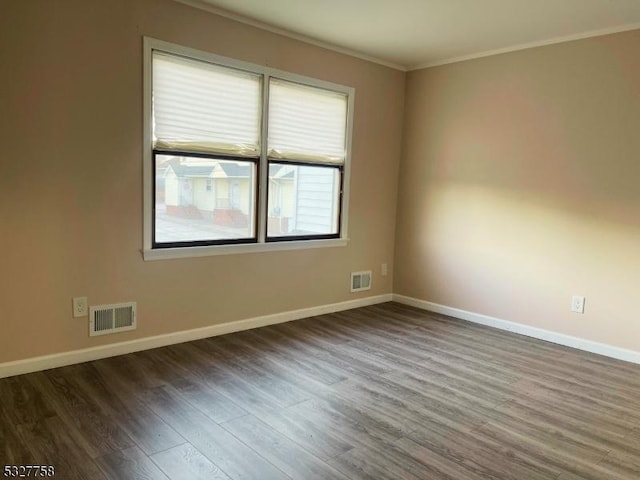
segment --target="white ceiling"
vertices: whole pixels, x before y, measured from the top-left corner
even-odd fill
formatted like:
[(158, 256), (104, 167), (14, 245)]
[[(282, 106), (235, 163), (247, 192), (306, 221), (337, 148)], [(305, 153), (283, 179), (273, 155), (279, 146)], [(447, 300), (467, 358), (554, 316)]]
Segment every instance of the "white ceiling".
[(182, 2), (212, 10), (216, 13), (314, 43), (401, 69), (412, 69), (584, 37), (640, 28), (640, 0), (177, 0)]

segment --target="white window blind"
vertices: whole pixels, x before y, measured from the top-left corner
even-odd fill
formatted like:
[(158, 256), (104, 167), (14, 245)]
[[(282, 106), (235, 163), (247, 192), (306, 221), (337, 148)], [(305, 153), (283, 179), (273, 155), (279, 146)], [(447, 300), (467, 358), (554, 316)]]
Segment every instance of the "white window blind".
[(153, 147), (157, 149), (224, 154), (251, 157), (259, 156), (260, 119), (261, 115), (261, 79), (259, 75), (186, 58), (154, 51), (153, 58)]
[(324, 163), (342, 164), (346, 159), (347, 95), (323, 89), (307, 86), (272, 78), (270, 82), (269, 103), (268, 156), (273, 159), (299, 160)]

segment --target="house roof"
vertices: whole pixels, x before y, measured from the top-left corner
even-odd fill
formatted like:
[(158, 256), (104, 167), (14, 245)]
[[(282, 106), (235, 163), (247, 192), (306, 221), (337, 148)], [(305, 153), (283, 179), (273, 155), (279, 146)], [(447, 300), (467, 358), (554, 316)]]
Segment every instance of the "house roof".
[(243, 165), (236, 163), (232, 163), (222, 162), (218, 164), (222, 169), (227, 177), (239, 177), (244, 178), (249, 176), (251, 172), (251, 165)]
[(276, 179), (292, 179), (294, 176), (294, 169), (289, 166), (281, 165), (277, 164), (273, 165), (273, 163), (270, 167), (270, 177)]
[(170, 168), (174, 172), (176, 176), (181, 177), (210, 177), (215, 167), (214, 165), (205, 165), (207, 166), (196, 165), (174, 164), (167, 167), (167, 173)]
[[(251, 166), (247, 164), (242, 164), (230, 162), (219, 162), (209, 165), (173, 164), (168, 166), (165, 175), (170, 169), (179, 177), (187, 177), (210, 178), (216, 177), (239, 178), (248, 178), (251, 172)], [(289, 169), (278, 176), (278, 172), (286, 167), (280, 165), (272, 165), (270, 168), (270, 174), (275, 177), (280, 178), (293, 178), (293, 170)], [(217, 167), (221, 170), (222, 175), (216, 171)]]
[[(248, 165), (242, 165), (235, 163), (220, 162), (210, 165), (201, 165), (179, 164), (169, 166), (178, 177), (187, 177), (210, 178), (217, 176), (240, 178), (245, 178), (249, 176), (251, 167)], [(222, 175), (215, 175), (217, 169), (221, 170)]]

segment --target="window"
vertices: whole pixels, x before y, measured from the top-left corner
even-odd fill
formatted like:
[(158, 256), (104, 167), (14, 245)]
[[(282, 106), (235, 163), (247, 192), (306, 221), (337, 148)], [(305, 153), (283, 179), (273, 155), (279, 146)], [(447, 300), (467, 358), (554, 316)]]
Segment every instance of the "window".
[(145, 38), (145, 258), (155, 258), (209, 254), (346, 244), (350, 133), (354, 89), (232, 60)]

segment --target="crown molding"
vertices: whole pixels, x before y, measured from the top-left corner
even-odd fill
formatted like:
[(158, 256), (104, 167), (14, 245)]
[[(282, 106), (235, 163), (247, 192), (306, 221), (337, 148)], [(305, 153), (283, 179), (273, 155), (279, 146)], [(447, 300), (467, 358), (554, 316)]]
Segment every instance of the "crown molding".
[(414, 71), (439, 66), (492, 56), (523, 50), (590, 38), (625, 32), (640, 29), (640, 23), (636, 23), (622, 26), (614, 27), (558, 37), (546, 40), (525, 43), (503, 48), (484, 51), (482, 52), (423, 63), (407, 68), (406, 71)]
[(235, 21), (312, 45), (404, 72), (413, 71), (487, 57), (539, 47), (625, 32), (640, 29), (640, 23), (631, 24), (557, 37), (545, 40), (524, 43), (502, 48), (495, 49), (416, 64), (412, 66), (405, 66), (330, 43), (318, 40), (308, 36), (270, 25), (260, 21), (216, 7), (203, 0), (173, 0), (175, 1)]
[(284, 29), (276, 27), (214, 6), (202, 0), (174, 0), (174, 1), (235, 21), (280, 35), (309, 44), (366, 61), (404, 72), (408, 69), (404, 66), (362, 53), (357, 51), (335, 45)]

